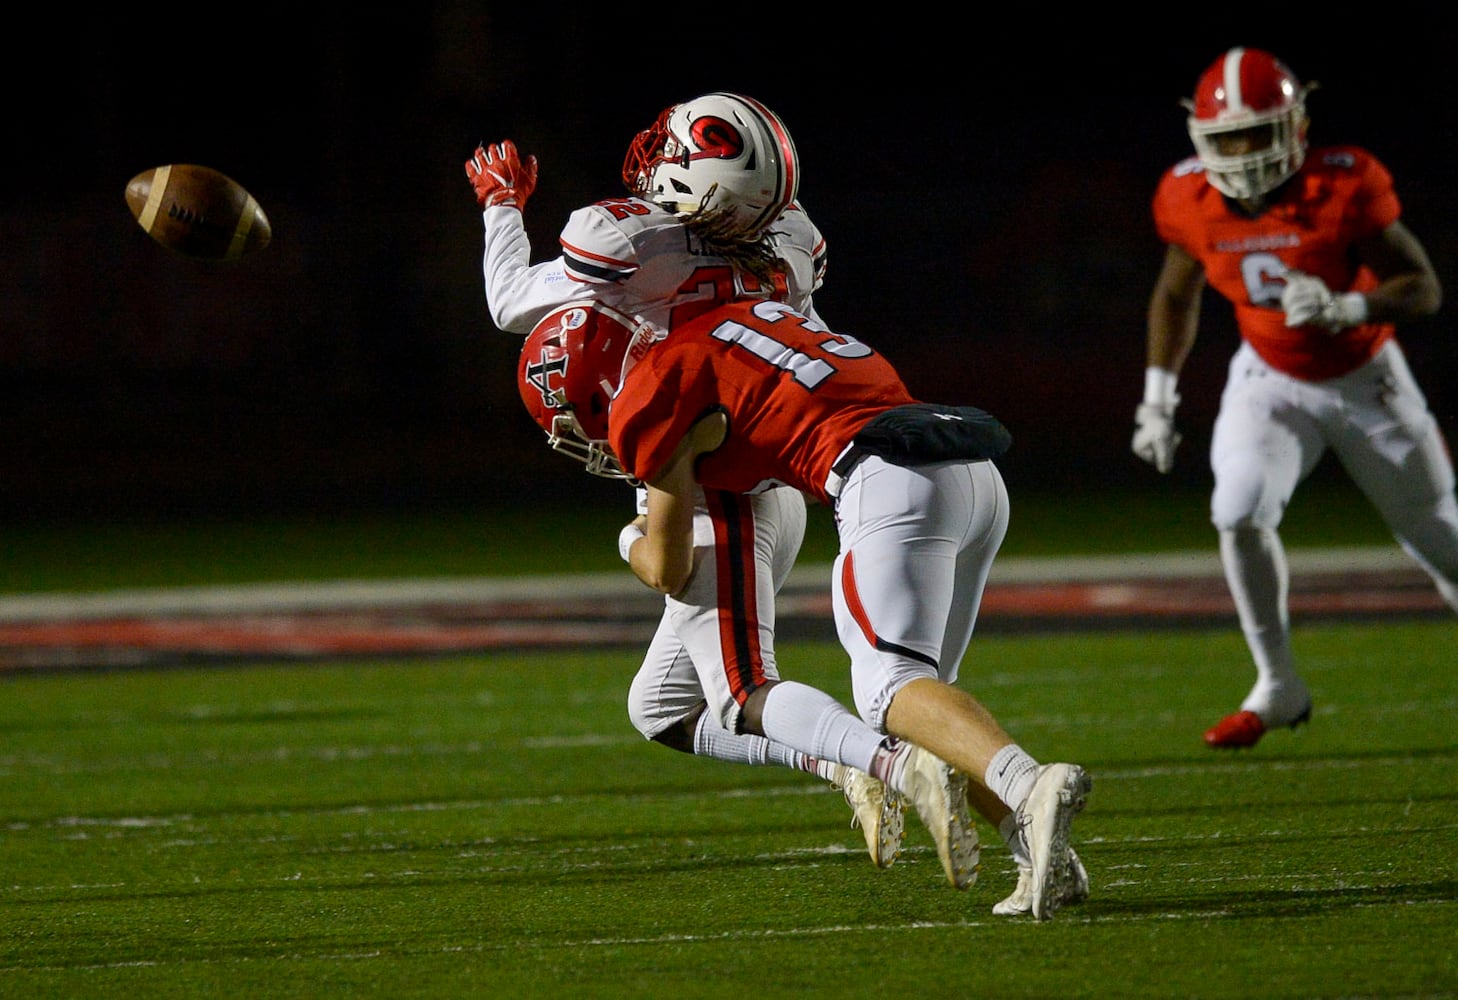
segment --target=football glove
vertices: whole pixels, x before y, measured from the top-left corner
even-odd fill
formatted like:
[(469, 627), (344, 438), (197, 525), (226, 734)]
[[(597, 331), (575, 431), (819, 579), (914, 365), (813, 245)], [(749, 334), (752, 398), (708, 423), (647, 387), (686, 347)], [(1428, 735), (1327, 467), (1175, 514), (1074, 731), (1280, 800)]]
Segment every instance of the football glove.
[(478, 205), (483, 209), (496, 206), (510, 206), (522, 211), (535, 188), (537, 177), (537, 161), (534, 155), (522, 160), (512, 140), (504, 140), (494, 145), (480, 145), (465, 166), (466, 174), (474, 189)]
[(1172, 469), (1174, 451), (1182, 438), (1173, 425), (1177, 397), (1173, 402), (1159, 403), (1141, 403), (1136, 410), (1136, 428), (1132, 441), (1132, 451), (1141, 459), (1152, 464), (1161, 473), (1167, 473)]
[(1335, 295), (1320, 278), (1297, 271), (1287, 273), (1286, 286), (1281, 295), (1281, 305), (1286, 315), (1285, 326), (1290, 327), (1313, 325), (1334, 332), (1364, 323), (1367, 318), (1367, 300), (1361, 293), (1353, 292)]

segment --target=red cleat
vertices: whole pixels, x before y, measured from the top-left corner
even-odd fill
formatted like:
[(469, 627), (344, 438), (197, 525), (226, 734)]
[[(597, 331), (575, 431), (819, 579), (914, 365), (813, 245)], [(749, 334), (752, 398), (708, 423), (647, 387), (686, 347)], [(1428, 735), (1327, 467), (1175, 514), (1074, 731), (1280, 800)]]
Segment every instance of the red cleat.
[(1266, 727), (1259, 715), (1250, 711), (1240, 711), (1226, 717), (1205, 732), (1204, 740), (1211, 748), (1229, 748), (1236, 749), (1253, 747), (1265, 733)]
[[(1237, 749), (1253, 747), (1267, 731), (1267, 726), (1255, 712), (1243, 710), (1226, 717), (1205, 732), (1204, 740), (1211, 748)], [(1293, 729), (1310, 720), (1311, 708), (1309, 702), (1306, 708), (1287, 725)]]

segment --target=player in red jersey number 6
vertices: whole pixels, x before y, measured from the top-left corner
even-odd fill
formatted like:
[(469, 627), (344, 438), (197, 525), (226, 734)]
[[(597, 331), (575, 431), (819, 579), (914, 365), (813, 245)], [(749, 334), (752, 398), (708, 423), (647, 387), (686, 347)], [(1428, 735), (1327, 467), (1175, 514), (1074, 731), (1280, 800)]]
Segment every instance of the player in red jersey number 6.
[(1409, 554), (1428, 572), (1445, 601), (1458, 611), (1458, 514), (1452, 458), (1395, 337), (1395, 323), (1431, 316), (1440, 305), (1441, 287), (1422, 245), (1400, 219), (1401, 207), (1388, 170), (1367, 150), (1350, 144), (1308, 149), (1305, 99), (1309, 90), (1273, 54), (1235, 47), (1218, 58), (1199, 79), (1187, 126), (1197, 154), (1165, 172), (1153, 198), (1154, 223), (1168, 249), (1148, 307), (1145, 395), (1137, 410), (1132, 450), (1163, 473), (1169, 471), (1179, 439), (1174, 423), (1177, 378), (1196, 338), (1202, 291), (1207, 283), (1232, 304), (1242, 340), (1230, 363), (1210, 446), (1214, 486), (1210, 509), (1226, 577), (1258, 676), (1238, 710), (1206, 731), (1205, 742), (1216, 748), (1252, 747), (1271, 728), (1298, 725), (1309, 718), (1313, 701), (1293, 661), (1288, 604), (1289, 574), (1278, 528), (1293, 492), (1330, 449)]

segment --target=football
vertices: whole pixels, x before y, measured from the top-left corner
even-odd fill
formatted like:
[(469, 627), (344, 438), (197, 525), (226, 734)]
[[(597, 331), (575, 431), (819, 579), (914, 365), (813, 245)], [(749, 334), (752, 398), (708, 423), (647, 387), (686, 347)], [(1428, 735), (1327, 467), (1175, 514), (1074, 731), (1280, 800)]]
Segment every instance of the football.
[(175, 164), (153, 167), (134, 176), (127, 185), (125, 197), (130, 212), (142, 229), (161, 245), (186, 257), (231, 262), (266, 247), (271, 239), (271, 227), (266, 215), (252, 195), (233, 179), (213, 168), (191, 164)]

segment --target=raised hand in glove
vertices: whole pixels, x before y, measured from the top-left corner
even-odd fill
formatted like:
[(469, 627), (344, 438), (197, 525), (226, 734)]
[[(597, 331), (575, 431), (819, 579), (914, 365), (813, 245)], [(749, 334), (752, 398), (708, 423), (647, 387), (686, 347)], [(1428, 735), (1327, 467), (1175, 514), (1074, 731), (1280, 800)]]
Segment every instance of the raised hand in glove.
[(1367, 318), (1367, 300), (1361, 293), (1353, 292), (1335, 295), (1319, 277), (1292, 270), (1286, 275), (1286, 285), (1281, 297), (1282, 308), (1286, 314), (1285, 325), (1289, 327), (1312, 325), (1334, 332), (1364, 323)]
[(1172, 468), (1174, 451), (1182, 439), (1174, 425), (1174, 414), (1176, 401), (1162, 403), (1141, 403), (1136, 410), (1136, 428), (1132, 441), (1132, 451), (1140, 458), (1154, 465), (1160, 473), (1168, 473)]
[(512, 140), (504, 140), (498, 144), (478, 146), (472, 158), (465, 164), (466, 174), (474, 189), (478, 205), (483, 209), (495, 206), (510, 206), (522, 210), (536, 186), (537, 174), (537, 161), (534, 155), (522, 160)]

